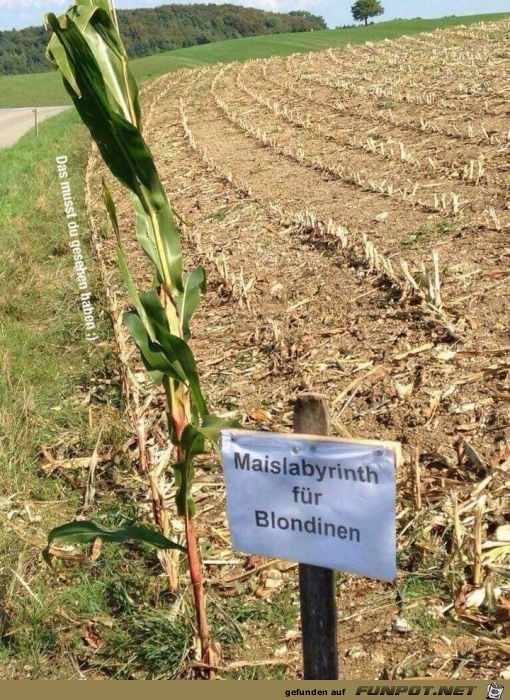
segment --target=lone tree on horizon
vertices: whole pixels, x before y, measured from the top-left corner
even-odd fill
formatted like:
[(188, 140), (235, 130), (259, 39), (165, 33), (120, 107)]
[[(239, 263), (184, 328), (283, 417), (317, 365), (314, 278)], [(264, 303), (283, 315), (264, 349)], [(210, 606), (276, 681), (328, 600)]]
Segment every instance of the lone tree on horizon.
[(364, 21), (367, 26), (369, 18), (384, 14), (384, 9), (379, 0), (356, 0), (351, 9), (355, 21)]

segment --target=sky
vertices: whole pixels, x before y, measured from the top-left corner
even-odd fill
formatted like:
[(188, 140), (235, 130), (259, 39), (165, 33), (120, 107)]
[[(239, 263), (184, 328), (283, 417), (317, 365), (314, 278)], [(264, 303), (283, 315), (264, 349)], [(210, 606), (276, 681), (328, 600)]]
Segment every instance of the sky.
[[(510, 7), (508, 0), (381, 0), (386, 12), (381, 19), (406, 18), (422, 17), (427, 19), (447, 15), (460, 15), (508, 11)], [(330, 28), (353, 22), (350, 10), (353, 0), (226, 0), (231, 3), (275, 11), (285, 12), (298, 9), (307, 10), (315, 14), (322, 15)], [(64, 11), (71, 2), (67, 0), (0, 0), (0, 29), (9, 29), (41, 24), (43, 15), (50, 10), (56, 13)], [(165, 1), (149, 0), (117, 0), (116, 6), (120, 8), (148, 7), (165, 4)], [(215, 0), (201, 0), (204, 2), (210, 2)], [(219, 4), (225, 0), (216, 0)], [(183, 4), (189, 4), (186, 0)]]

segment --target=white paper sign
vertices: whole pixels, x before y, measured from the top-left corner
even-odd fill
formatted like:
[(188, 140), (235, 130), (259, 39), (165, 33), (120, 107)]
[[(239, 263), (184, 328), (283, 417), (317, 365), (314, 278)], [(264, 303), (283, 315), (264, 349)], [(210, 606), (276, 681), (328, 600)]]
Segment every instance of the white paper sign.
[(398, 445), (394, 443), (350, 441), (296, 434), (279, 434), (239, 430), (223, 430), (221, 439), (222, 457), (227, 489), (227, 513), (234, 548), (238, 550), (336, 569), (378, 579), (393, 580), (396, 574), (396, 534), (395, 491)]

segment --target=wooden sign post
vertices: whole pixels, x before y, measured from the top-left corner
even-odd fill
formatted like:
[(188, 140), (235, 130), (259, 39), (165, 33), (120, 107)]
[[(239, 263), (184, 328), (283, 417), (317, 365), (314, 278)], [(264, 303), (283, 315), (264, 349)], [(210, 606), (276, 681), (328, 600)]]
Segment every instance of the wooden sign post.
[(221, 435), (222, 460), (227, 490), (227, 514), (233, 547), (236, 551), (247, 552), (299, 562), (300, 600), (303, 640), (305, 680), (338, 680), (338, 666), (335, 570), (391, 581), (396, 576), (396, 516), (395, 512), (396, 474), (399, 452), (399, 444), (363, 439), (343, 439), (329, 437), (329, 414), (326, 400), (319, 396), (306, 394), (299, 397), (294, 407), (294, 433), (276, 433), (225, 428)]
[[(299, 564), (300, 605), (301, 613), (303, 655), (305, 680), (337, 680), (339, 676), (337, 638), (337, 615), (335, 581), (335, 573), (332, 569), (305, 564)], [(308, 394), (300, 396), (295, 405), (293, 427), (296, 433), (327, 436), (329, 432), (329, 411), (326, 399), (316, 395)]]

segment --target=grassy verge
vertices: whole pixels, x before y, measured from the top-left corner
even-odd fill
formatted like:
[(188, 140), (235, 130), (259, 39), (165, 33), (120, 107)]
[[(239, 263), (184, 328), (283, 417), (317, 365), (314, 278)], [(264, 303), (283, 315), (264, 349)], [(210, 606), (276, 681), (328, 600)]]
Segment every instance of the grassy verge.
[(85, 386), (94, 379), (99, 385), (109, 363), (108, 328), (99, 314), (101, 342), (94, 348), (85, 342), (55, 165), (55, 156), (67, 153), (70, 163), (70, 180), (79, 209), (83, 212), (83, 170), (87, 149), (87, 140), (74, 114), (70, 113), (41, 124), (40, 138), (35, 140), (33, 131), (21, 139), (16, 146), (0, 151), (0, 236), (3, 253), (0, 264), (0, 472), (2, 476), (0, 490), (0, 593), (2, 613), (0, 617), (0, 658), (6, 662), (2, 670), (5, 676), (15, 675), (18, 664), (26, 667), (24, 676), (43, 674), (44, 654), (55, 647), (56, 637), (50, 611), (53, 602), (51, 576), (42, 563), (39, 554), (47, 529), (75, 512), (80, 502), (79, 491), (66, 485), (78, 476), (72, 469), (64, 481), (46, 475), (42, 469), (41, 446), (65, 459), (90, 453), (97, 438), (98, 426), (90, 425), (89, 414), (95, 408)]
[[(349, 43), (359, 43), (379, 40), (463, 24), (467, 25), (482, 21), (495, 21), (509, 17), (510, 13), (500, 13), (431, 19), (397, 20), (379, 23), (366, 27), (253, 37), (218, 42), (186, 48), (133, 60), (131, 64), (138, 81), (149, 80), (167, 72), (181, 68), (223, 62), (326, 49), (330, 47), (341, 47)], [(62, 86), (60, 78), (56, 73), (38, 73), (24, 75), (0, 76), (0, 108), (62, 105), (70, 102)]]
[[(75, 386), (80, 384), (80, 375), (100, 360), (101, 351), (86, 344), (77, 303), (77, 295), (55, 165), (55, 156), (67, 153), (70, 159), (71, 184), (78, 200), (83, 196), (82, 172), (87, 150), (87, 142), (74, 114), (70, 113), (42, 124), (39, 140), (30, 131), (13, 148), (0, 150), (0, 234), (3, 253), (0, 263), (1, 382), (0, 401), (3, 440), (0, 444), (0, 457), (3, 473), (14, 491), (23, 491), (37, 464), (37, 449), (40, 444), (49, 444), (64, 431), (83, 434), (87, 425), (87, 412), (81, 405), (83, 398)], [(49, 487), (51, 496), (53, 489), (45, 481), (44, 491)]]
[[(117, 450), (124, 440), (109, 325), (103, 310), (93, 263), (87, 251), (86, 230), (81, 233), (96, 310), (99, 340), (94, 344), (86, 342), (54, 158), (66, 153), (74, 199), (83, 222), (83, 174), (89, 142), (73, 111), (42, 123), (38, 140), (30, 132), (13, 147), (0, 151), (0, 237), (2, 253), (0, 268), (0, 678), (66, 678), (122, 676), (123, 653), (132, 655), (131, 641), (155, 626), (156, 604), (148, 621), (138, 609), (140, 599), (145, 605), (149, 597), (157, 598), (158, 566), (155, 552), (144, 548), (126, 549), (106, 548), (99, 562), (58, 566), (58, 574), (49, 570), (40, 557), (48, 529), (73, 517), (82, 506), (88, 467), (75, 458), (90, 456), (99, 439), (98, 451)], [(121, 474), (128, 469), (119, 461), (99, 465), (96, 487), (104, 522), (115, 524), (133, 516), (129, 494), (120, 499), (108, 488), (115, 468)], [(180, 625), (159, 655), (174, 658), (187, 639)], [(49, 460), (41, 454), (43, 448), (60, 462), (54, 470), (45, 469)], [(111, 650), (96, 666), (88, 659), (103, 648)], [(147, 585), (156, 570), (155, 584)]]

